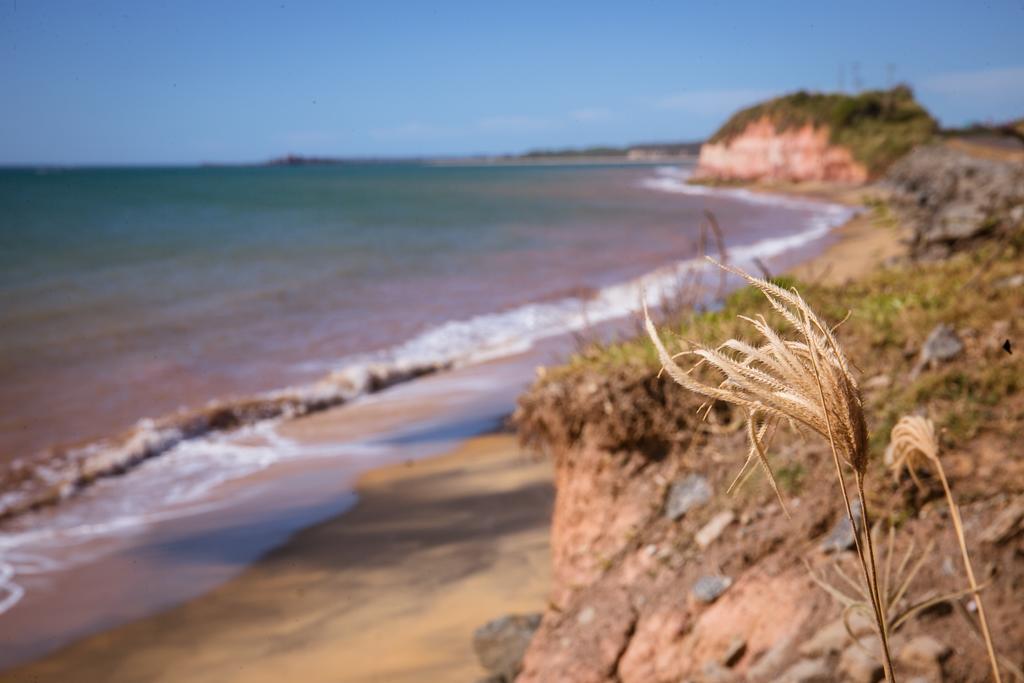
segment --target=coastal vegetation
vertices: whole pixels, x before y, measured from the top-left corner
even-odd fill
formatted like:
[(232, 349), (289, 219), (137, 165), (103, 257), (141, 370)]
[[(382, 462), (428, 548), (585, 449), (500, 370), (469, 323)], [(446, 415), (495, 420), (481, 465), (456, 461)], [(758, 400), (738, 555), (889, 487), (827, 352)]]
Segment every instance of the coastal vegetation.
[(916, 100), (908, 86), (898, 86), (889, 90), (870, 90), (854, 95), (839, 93), (814, 93), (803, 90), (766, 101), (741, 110), (728, 119), (709, 139), (708, 143), (727, 143), (744, 133), (751, 124), (766, 118), (773, 123), (777, 133), (809, 126), (828, 129), (831, 143), (849, 149), (856, 160), (863, 164), (875, 176), (914, 147), (931, 139), (938, 130), (938, 124)]
[[(624, 516), (642, 499), (666, 502), (631, 518), (631, 529), (614, 542), (609, 531), (592, 530), (597, 577), (578, 585), (557, 607), (565, 617), (546, 622), (527, 667), (535, 681), (558, 669), (558, 657), (544, 644), (571, 636), (577, 605), (600, 605), (604, 592), (628, 579), (632, 596), (646, 606), (633, 613), (619, 666), (621, 680), (661, 680), (715, 666), (713, 651), (698, 649), (713, 636), (700, 628), (704, 613), (723, 629), (720, 639), (734, 636), (721, 621), (731, 609), (742, 613), (751, 654), (740, 666), (750, 680), (776, 680), (786, 666), (816, 666), (850, 681), (882, 676), (880, 638), (864, 640), (863, 614), (883, 613), (882, 632), (893, 645), (890, 674), (902, 680), (921, 670), (908, 652), (923, 641), (933, 645), (927, 667), (941, 667), (948, 680), (991, 680), (994, 660), (1005, 679), (1020, 673), (1011, 646), (1024, 635), (1017, 615), (1007, 610), (1020, 572), (1012, 559), (1020, 523), (1024, 468), (1009, 454), (1024, 425), (1024, 364), (1012, 342), (1023, 330), (1015, 315), (1024, 265), (1024, 229), (1018, 228), (941, 260), (901, 262), (839, 285), (788, 277), (736, 290), (711, 310), (685, 305), (662, 308), (654, 334), (667, 343), (662, 355), (643, 333), (610, 343), (586, 342), (565, 365), (545, 369), (529, 394), (521, 398), (518, 419), (524, 437), (545, 445), (568, 476), (612, 479), (608, 468), (619, 474), (602, 492)], [(725, 395), (704, 396), (681, 390), (662, 374), (667, 356), (704, 347), (703, 356), (683, 382), (717, 388), (722, 375), (711, 368), (729, 348), (700, 346), (730, 340), (731, 349), (759, 349), (765, 332), (807, 323), (807, 314), (787, 315), (764, 302), (764, 287), (773, 292), (796, 292), (832, 330), (864, 398), (859, 407), (868, 436), (857, 459), (865, 489), (848, 507), (825, 480), (837, 478), (827, 439), (823, 451), (784, 419), (765, 431), (764, 414), (748, 420), (752, 399), (736, 408)], [(814, 583), (789, 597), (781, 588), (761, 606), (752, 593), (728, 585), (756, 581), (765, 565), (796, 586), (809, 571)], [(681, 480), (703, 477), (714, 492), (704, 510), (666, 519)], [(775, 629), (789, 616), (804, 625), (790, 636), (807, 645), (756, 649), (760, 609)], [(709, 561), (730, 601), (703, 608), (673, 596), (705, 580)], [(665, 650), (657, 669), (630, 654), (651, 647), (670, 614), (682, 614), (684, 633), (659, 642)], [(842, 613), (833, 650), (814, 651), (817, 632), (830, 632), (833, 599)], [(818, 549), (865, 543), (871, 537), (875, 547), (856, 554), (863, 564)], [(823, 384), (837, 436), (842, 411), (829, 382)], [(701, 540), (719, 517), (728, 520), (714, 529), (722, 539), (711, 554)], [(636, 575), (637, 556), (662, 558), (647, 574)], [(857, 532), (836, 545), (843, 517), (848, 529), (874, 528), (874, 536)], [(778, 494), (785, 500), (793, 520), (769, 513)], [(731, 493), (745, 457), (766, 466), (750, 468)], [(961, 643), (954, 661), (935, 639)], [(887, 224), (898, 220), (883, 202), (877, 205)], [(837, 440), (839, 460), (854, 463)], [(864, 661), (847, 647), (874, 653)], [(812, 390), (817, 381), (812, 374), (800, 380)], [(935, 339), (952, 344), (938, 354)], [(772, 470), (778, 490), (755, 482), (769, 483)], [(649, 489), (664, 480), (661, 496)], [(864, 678), (850, 675), (859, 662)]]
[(580, 148), (534, 149), (514, 158), (532, 159), (563, 158), (622, 157), (642, 157), (695, 156), (699, 153), (701, 144), (700, 140), (695, 142), (660, 142), (642, 143), (626, 146), (595, 146)]
[[(883, 455), (889, 432), (901, 415), (922, 407), (930, 413), (950, 445), (961, 445), (985, 428), (1009, 435), (1018, 426), (1024, 426), (1024, 405), (1013, 406), (1006, 399), (1024, 391), (1024, 360), (994, 345), (992, 331), (1008, 334), (1010, 325), (1020, 324), (1007, 317), (1019, 293), (1007, 282), (1024, 267), (1024, 234), (1019, 233), (1009, 245), (960, 254), (949, 260), (881, 270), (840, 287), (782, 277), (771, 280), (782, 289), (796, 288), (826, 318), (838, 321), (849, 317), (836, 334), (865, 378), (890, 377), (902, 370), (909, 375), (920, 358), (918, 353), (930, 331), (943, 322), (952, 322), (976, 339), (984, 337), (989, 345), (975, 350), (993, 362), (954, 361), (905, 382), (875, 381), (867, 410), (874, 437), (870, 442), (872, 458)], [(731, 293), (717, 310), (677, 310), (669, 313), (657, 327), (659, 335), (667, 339), (739, 339), (751, 342), (749, 326), (740, 318), (763, 314), (771, 325), (784, 323), (777, 312), (765, 311), (757, 289), (746, 287)], [(636, 378), (658, 373), (661, 367), (657, 351), (644, 335), (608, 343), (591, 342), (581, 348), (563, 365), (547, 369), (544, 381), (572, 381), (590, 374), (629, 375)]]

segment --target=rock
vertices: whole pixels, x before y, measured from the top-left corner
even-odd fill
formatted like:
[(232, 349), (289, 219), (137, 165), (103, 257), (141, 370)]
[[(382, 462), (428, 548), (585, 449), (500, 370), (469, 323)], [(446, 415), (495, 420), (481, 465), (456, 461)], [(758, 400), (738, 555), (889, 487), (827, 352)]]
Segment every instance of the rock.
[(714, 602), (719, 597), (731, 586), (732, 580), (730, 577), (721, 575), (706, 575), (699, 578), (695, 583), (692, 589), (693, 596), (700, 602), (709, 604)]
[(730, 510), (726, 510), (714, 516), (695, 536), (695, 540), (699, 547), (705, 548), (715, 541), (735, 519), (735, 514)]
[(1024, 272), (996, 280), (993, 284), (999, 288), (1019, 288), (1024, 286)]
[(541, 621), (541, 614), (527, 614), (525, 615), (507, 615), (494, 620), (477, 629), (473, 635), (473, 649), (481, 665), (494, 677), (507, 682), (513, 681), (520, 670), (523, 657), (530, 642)]
[[(840, 652), (850, 643), (850, 637), (843, 619), (839, 618), (819, 630), (814, 636), (799, 647), (799, 653), (805, 657), (817, 657)], [(859, 637), (873, 633), (873, 621), (858, 612), (853, 612), (849, 619), (849, 626), (854, 636)]]
[(1018, 223), (1024, 201), (1024, 165), (979, 158), (945, 145), (938, 144), (919, 147), (892, 166), (881, 184), (889, 193), (888, 203), (903, 224), (912, 229), (911, 252), (916, 257), (942, 257), (966, 244), (1007, 233)]
[(980, 534), (980, 540), (985, 543), (996, 544), (1004, 543), (1018, 533), (1022, 527), (1021, 523), (1024, 518), (1024, 496), (1020, 496), (1012, 500), (1009, 504)]
[[(869, 651), (871, 644), (862, 645), (852, 644), (843, 651), (839, 661), (838, 670), (842, 676), (852, 683), (874, 683), (883, 677), (883, 667)], [(871, 639), (865, 639), (869, 644)]]
[(581, 625), (586, 625), (592, 622), (596, 615), (596, 610), (591, 606), (587, 606), (581, 609), (577, 615), (577, 623)]
[(742, 658), (746, 651), (746, 639), (735, 635), (731, 641), (720, 659), (720, 663), (727, 667), (732, 667)]
[(958, 356), (965, 347), (956, 332), (951, 326), (940, 323), (931, 332), (927, 338), (921, 350), (918, 365), (925, 367), (930, 367), (938, 363), (950, 361)]
[[(855, 544), (855, 533), (846, 512), (844, 505), (839, 518), (821, 545), (822, 549), (827, 553), (834, 552), (840, 552), (852, 548)], [(851, 509), (859, 532), (861, 521), (861, 504), (859, 499), (854, 499), (851, 504)]]
[(752, 683), (761, 683), (776, 680), (777, 674), (790, 657), (796, 634), (792, 633), (787, 637), (781, 639), (776, 643), (750, 666), (747, 672), (748, 681)]
[(833, 674), (827, 664), (825, 659), (819, 658), (817, 659), (805, 659), (798, 662), (781, 674), (777, 679), (777, 683), (829, 683), (834, 680)]
[(670, 489), (665, 506), (665, 516), (674, 521), (678, 520), (690, 510), (698, 506), (704, 505), (711, 499), (713, 492), (707, 479), (701, 475), (693, 474), (673, 483)]
[(888, 388), (892, 383), (892, 379), (890, 375), (885, 374), (881, 374), (870, 378), (863, 383), (862, 388), (866, 391), (874, 391)]
[(849, 148), (831, 143), (829, 127), (807, 124), (782, 131), (768, 115), (748, 123), (740, 134), (728, 141), (707, 142), (701, 146), (696, 178), (727, 180), (824, 181), (862, 183), (868, 179), (868, 169), (854, 158)]
[(899, 662), (909, 667), (920, 670), (933, 670), (940, 666), (941, 662), (948, 658), (952, 651), (950, 647), (927, 635), (921, 635), (911, 639), (900, 649), (896, 657)]
[(718, 663), (713, 661), (709, 661), (703, 666), (699, 680), (703, 683), (740, 683), (742, 680), (740, 676), (734, 672)]

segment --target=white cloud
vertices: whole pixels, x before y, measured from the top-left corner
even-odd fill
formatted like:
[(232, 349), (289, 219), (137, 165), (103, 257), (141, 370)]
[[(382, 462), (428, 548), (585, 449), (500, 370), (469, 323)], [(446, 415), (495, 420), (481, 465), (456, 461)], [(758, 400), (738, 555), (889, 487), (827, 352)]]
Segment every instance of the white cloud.
[(683, 111), (692, 114), (714, 116), (729, 114), (740, 108), (751, 105), (778, 94), (772, 91), (760, 89), (724, 89), (720, 90), (695, 90), (682, 92), (665, 97), (655, 102), (658, 108), (669, 110)]
[(570, 112), (569, 117), (573, 120), (584, 123), (603, 121), (610, 119), (612, 115), (611, 111), (605, 108), (583, 108)]
[(482, 130), (486, 131), (503, 132), (516, 132), (542, 130), (551, 127), (551, 122), (545, 119), (523, 116), (495, 116), (486, 118), (477, 121), (477, 127)]
[(923, 91), (949, 96), (964, 96), (1002, 98), (1011, 93), (1024, 91), (1024, 65), (1014, 67), (991, 68), (968, 71), (947, 72), (927, 77), (920, 82)]

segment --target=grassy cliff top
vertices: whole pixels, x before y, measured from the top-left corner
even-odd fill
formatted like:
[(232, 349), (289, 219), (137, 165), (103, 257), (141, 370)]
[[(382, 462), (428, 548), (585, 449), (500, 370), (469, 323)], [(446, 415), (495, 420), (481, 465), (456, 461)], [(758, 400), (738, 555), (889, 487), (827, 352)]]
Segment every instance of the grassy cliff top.
[(708, 140), (712, 143), (726, 143), (743, 133), (750, 124), (765, 117), (772, 121), (780, 132), (809, 125), (829, 128), (831, 143), (850, 148), (855, 159), (864, 164), (872, 175), (877, 174), (916, 145), (926, 141), (937, 131), (937, 123), (915, 99), (909, 87), (898, 86), (890, 90), (865, 91), (857, 95), (813, 93), (801, 91), (769, 100), (737, 112)]
[[(1009, 354), (999, 346), (1023, 326), (1011, 313), (1020, 294), (1006, 279), (1024, 271), (1024, 233), (1017, 233), (1007, 245), (959, 255), (947, 261), (883, 269), (845, 286), (799, 283), (785, 277), (776, 282), (785, 287), (796, 286), (808, 302), (827, 320), (837, 322), (850, 315), (836, 333), (869, 389), (868, 412), (873, 454), (880, 457), (897, 418), (923, 408), (936, 422), (948, 444), (960, 447), (983, 431), (1010, 434), (1024, 426), (1024, 357), (1016, 347)], [(607, 383), (611, 400), (621, 393), (629, 407), (621, 413), (636, 412), (645, 402), (660, 402), (645, 418), (648, 432), (657, 424), (674, 425), (675, 416), (659, 414), (683, 411), (686, 397), (695, 405), (704, 401), (663, 379), (653, 380), (661, 367), (649, 338), (644, 335), (610, 344), (593, 344), (582, 347), (565, 365), (548, 368), (533, 390), (536, 394), (546, 384), (568, 387), (556, 405), (572, 411), (576, 388)], [(783, 330), (783, 320), (773, 312), (760, 292), (748, 286), (731, 294), (718, 311), (677, 313), (661, 326), (661, 335), (672, 351), (688, 348), (681, 340), (699, 340), (713, 345), (731, 337), (755, 341), (748, 324), (737, 317), (764, 315)], [(940, 323), (952, 324), (966, 341), (967, 352), (954, 361), (912, 377), (911, 371), (926, 337)], [(599, 410), (602, 422), (611, 421)]]

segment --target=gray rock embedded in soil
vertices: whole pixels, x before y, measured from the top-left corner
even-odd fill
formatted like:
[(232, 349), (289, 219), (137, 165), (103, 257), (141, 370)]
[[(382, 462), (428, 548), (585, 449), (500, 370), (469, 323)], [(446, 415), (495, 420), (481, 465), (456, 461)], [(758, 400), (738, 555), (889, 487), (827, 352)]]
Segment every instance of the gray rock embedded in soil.
[(928, 365), (938, 362), (945, 362), (955, 358), (963, 351), (964, 346), (956, 332), (952, 327), (944, 324), (939, 324), (931, 332), (922, 347), (919, 364)]
[(918, 148), (894, 164), (887, 173), (880, 186), (890, 193), (888, 203), (903, 223), (912, 229), (911, 252), (918, 257), (943, 257), (963, 245), (982, 239), (1007, 234), (1019, 224), (1024, 214), (1024, 164), (980, 158), (942, 144), (935, 144)]
[(704, 603), (711, 603), (718, 599), (732, 584), (732, 580), (730, 577), (721, 575), (706, 575), (699, 578), (695, 583), (692, 589), (692, 593), (697, 600)]
[(711, 499), (713, 492), (711, 487), (706, 478), (700, 475), (693, 474), (673, 483), (670, 489), (665, 506), (665, 516), (674, 521), (679, 519), (691, 509), (705, 504)]
[(473, 635), (473, 649), (481, 665), (495, 678), (509, 682), (513, 681), (521, 668), (523, 657), (530, 642), (541, 621), (541, 614), (527, 614), (525, 615), (507, 615), (491, 621), (477, 629)]
[[(821, 545), (822, 549), (826, 552), (840, 552), (852, 548), (855, 544), (855, 535), (854, 528), (851, 524), (844, 507), (839, 518)], [(860, 525), (861, 504), (859, 499), (854, 499), (851, 504), (851, 509), (859, 531)]]

